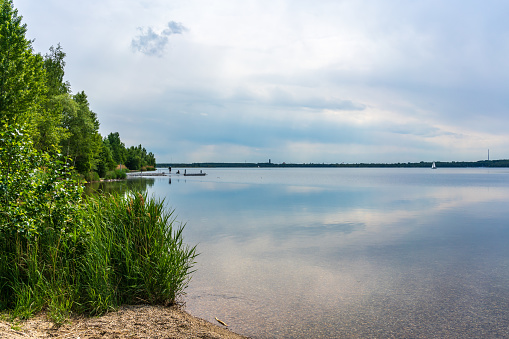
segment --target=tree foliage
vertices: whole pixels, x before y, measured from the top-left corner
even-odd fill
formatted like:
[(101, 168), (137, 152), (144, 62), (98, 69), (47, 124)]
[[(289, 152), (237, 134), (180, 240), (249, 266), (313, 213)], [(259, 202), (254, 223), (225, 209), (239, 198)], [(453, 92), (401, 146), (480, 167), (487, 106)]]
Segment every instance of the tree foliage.
[(26, 25), (21, 23), (22, 17), (18, 15), (18, 11), (13, 7), (12, 0), (5, 0), (1, 2), (0, 19), (0, 115), (3, 121), (11, 125), (23, 125), (29, 121), (31, 117), (38, 113), (39, 107), (46, 91), (45, 82), (45, 73), (43, 67), (43, 61), (41, 55), (33, 53), (31, 41), (25, 39)]
[(114, 132), (116, 133), (110, 133), (107, 137), (114, 161), (118, 164), (125, 164), (127, 157), (127, 151), (125, 147), (125, 145), (121, 140), (118, 132)]
[(64, 81), (65, 71), (65, 53), (59, 43), (56, 47), (51, 46), (48, 53), (44, 57), (33, 52), (32, 42), (25, 37), (27, 29), (11, 0), (0, 1), (0, 120), (5, 125), (22, 127), (24, 135), (33, 141), (33, 147), (43, 153), (48, 152), (53, 154), (62, 153), (70, 159), (70, 163), (77, 172), (85, 176), (92, 172), (98, 172), (102, 175), (115, 168), (117, 164), (124, 164), (129, 160), (130, 168), (138, 170), (142, 166), (151, 165), (156, 166), (153, 154), (138, 146), (129, 151), (120, 139), (118, 132), (107, 135), (108, 143), (104, 142), (99, 132), (99, 121), (96, 113), (91, 110), (87, 96), (84, 91), (72, 95), (69, 81)]
[(36, 148), (42, 151), (60, 151), (61, 142), (70, 136), (68, 132), (62, 124), (65, 100), (70, 94), (70, 84), (64, 80), (65, 54), (59, 44), (56, 48), (50, 46), (50, 53), (45, 55), (43, 65), (46, 75), (46, 80), (45, 84), (47, 89), (45, 98), (42, 104), (42, 113), (34, 117), (35, 132), (33, 138)]
[(155, 167), (155, 156), (150, 152), (148, 154), (146, 150), (141, 144), (136, 147), (132, 146), (127, 150), (127, 159), (125, 165), (131, 170), (139, 170), (147, 166)]
[(64, 105), (62, 121), (63, 126), (68, 132), (68, 137), (62, 140), (62, 147), (63, 153), (71, 159), (73, 165), (79, 173), (87, 173), (96, 169), (96, 165), (101, 151), (102, 139), (98, 131), (99, 127), (99, 122), (95, 113), (90, 110), (88, 100), (86, 95), (83, 91), (73, 96), (66, 94), (61, 94)]
[(12, 234), (17, 233), (25, 234), (29, 236), (40, 234), (41, 221), (46, 220), (49, 225), (53, 225), (65, 223), (66, 208), (71, 207), (72, 202), (80, 199), (81, 188), (72, 180), (71, 169), (63, 161), (53, 158), (47, 153), (41, 153), (35, 150), (30, 139), (22, 130), (4, 123), (0, 132), (0, 218), (2, 231), (7, 231)]
[(107, 138), (104, 138), (102, 142), (101, 148), (101, 152), (97, 164), (97, 172), (100, 177), (105, 177), (107, 172), (115, 168), (117, 165), (113, 158), (113, 153), (112, 155), (111, 147)]
[(142, 145), (134, 146), (127, 148), (121, 140), (118, 132), (110, 133), (107, 137), (108, 142), (114, 161), (118, 164), (123, 164), (131, 170), (139, 170), (147, 166), (155, 167), (156, 163), (155, 157), (152, 152), (147, 153), (146, 149)]
[(44, 68), (46, 72), (46, 85), (48, 89), (48, 96), (53, 96), (70, 93), (70, 83), (64, 80), (64, 76), (65, 72), (64, 69), (66, 64), (65, 59), (66, 54), (64, 53), (62, 48), (59, 43), (56, 48), (51, 46), (48, 53), (44, 56)]

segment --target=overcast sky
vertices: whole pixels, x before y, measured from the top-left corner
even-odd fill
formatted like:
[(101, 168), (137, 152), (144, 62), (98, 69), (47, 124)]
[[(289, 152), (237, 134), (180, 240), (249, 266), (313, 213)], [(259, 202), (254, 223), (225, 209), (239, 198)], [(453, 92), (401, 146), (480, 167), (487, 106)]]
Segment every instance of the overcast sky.
[(416, 1), (308, 0), (13, 0), (28, 27), (27, 37), (34, 40), (34, 51), (46, 54), (50, 46), (60, 43), (67, 56), (66, 77), (74, 93), (84, 90), (101, 123), (101, 135), (118, 132), (127, 146), (141, 144), (155, 154), (158, 162), (258, 162), (331, 163), (486, 160), (489, 148), (491, 159), (509, 159), (509, 1), (434, 0)]

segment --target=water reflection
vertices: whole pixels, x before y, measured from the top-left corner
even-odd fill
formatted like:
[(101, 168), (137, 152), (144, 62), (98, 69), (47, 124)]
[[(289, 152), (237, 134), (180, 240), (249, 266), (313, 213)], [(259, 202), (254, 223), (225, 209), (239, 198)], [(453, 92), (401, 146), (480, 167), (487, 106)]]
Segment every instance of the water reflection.
[(145, 191), (148, 187), (152, 187), (156, 179), (152, 178), (139, 177), (141, 178), (129, 178), (125, 180), (114, 181), (110, 181), (94, 182), (86, 184), (84, 192), (87, 195), (98, 193), (110, 193), (117, 192), (124, 193), (129, 190), (134, 190)]
[(412, 171), (402, 170), (320, 171), (308, 170), (280, 171), (211, 171), (207, 178), (181, 179), (175, 176), (170, 187), (167, 179), (157, 179), (148, 192), (165, 199), (176, 211), (179, 220), (187, 223), (185, 238), (187, 242), (198, 245), (199, 256), (196, 272), (186, 295), (187, 309), (191, 313), (211, 321), (216, 317), (223, 319), (236, 331), (257, 338), (410, 337), (509, 337), (509, 246), (508, 173), (502, 171)]

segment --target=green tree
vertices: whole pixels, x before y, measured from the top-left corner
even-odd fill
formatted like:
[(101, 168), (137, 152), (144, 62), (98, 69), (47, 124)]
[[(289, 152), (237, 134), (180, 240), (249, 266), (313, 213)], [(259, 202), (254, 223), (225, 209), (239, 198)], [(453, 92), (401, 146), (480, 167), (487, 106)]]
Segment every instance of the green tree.
[(46, 97), (42, 105), (43, 109), (42, 114), (37, 115), (34, 120), (36, 130), (33, 137), (36, 149), (43, 151), (58, 151), (61, 140), (67, 138), (68, 134), (66, 130), (62, 125), (63, 113), (65, 101), (70, 92), (70, 83), (63, 81), (65, 62), (65, 54), (59, 44), (56, 48), (50, 47), (49, 53), (44, 56), (43, 66), (46, 72)]
[(154, 154), (151, 152), (149, 152), (146, 156), (146, 165), (151, 166), (155, 168), (156, 164), (156, 160)]
[(146, 166), (151, 166), (155, 167), (156, 161), (153, 153), (147, 153), (146, 149), (140, 144), (136, 147), (132, 146), (127, 150), (127, 155), (126, 166), (131, 170), (138, 170)]
[(73, 100), (69, 94), (62, 94), (49, 97), (45, 100), (43, 108), (43, 114), (39, 114), (34, 117), (35, 130), (33, 137), (36, 149), (44, 152), (53, 151), (60, 151), (61, 141), (69, 137), (69, 131), (63, 126), (64, 110), (69, 109), (69, 102)]
[(38, 113), (41, 100), (43, 99), (46, 90), (45, 83), (45, 72), (43, 68), (43, 61), (41, 56), (33, 53), (31, 41), (26, 39), (25, 35), (27, 30), (26, 25), (21, 22), (22, 18), (14, 8), (11, 0), (3, 0), (0, 5), (0, 120), (10, 125), (23, 125), (28, 122)]
[(59, 43), (56, 48), (51, 46), (48, 53), (44, 56), (44, 68), (46, 71), (46, 83), (48, 90), (48, 96), (54, 96), (62, 94), (66, 94), (70, 93), (70, 84), (68, 81), (64, 81), (64, 69), (66, 64), (64, 59), (66, 55)]
[(86, 95), (83, 91), (73, 96), (64, 93), (61, 98), (64, 106), (62, 123), (64, 128), (68, 131), (68, 135), (66, 139), (62, 140), (62, 151), (71, 159), (73, 167), (80, 173), (85, 174), (96, 169), (96, 163), (101, 151), (102, 139), (98, 131), (99, 127), (99, 122), (95, 113), (90, 110), (88, 100)]
[(112, 153), (113, 158), (116, 163), (119, 164), (125, 164), (127, 159), (127, 151), (125, 147), (125, 145), (121, 140), (118, 132), (114, 132), (116, 133), (110, 133), (107, 137)]
[(131, 170), (139, 170), (143, 166), (142, 162), (142, 158), (140, 153), (136, 147), (132, 146), (127, 150), (127, 159), (125, 163), (126, 167), (130, 169)]
[(107, 138), (103, 138), (102, 146), (101, 150), (97, 164), (97, 173), (98, 173), (100, 177), (104, 177), (106, 175), (107, 171), (113, 170), (116, 166), (117, 165), (113, 158), (109, 142)]

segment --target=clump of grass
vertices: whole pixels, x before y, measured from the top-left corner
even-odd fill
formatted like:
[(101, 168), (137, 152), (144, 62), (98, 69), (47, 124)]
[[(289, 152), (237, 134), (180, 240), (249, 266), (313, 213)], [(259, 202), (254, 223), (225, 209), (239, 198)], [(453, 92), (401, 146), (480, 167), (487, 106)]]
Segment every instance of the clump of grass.
[(86, 211), (90, 228), (90, 237), (87, 243), (87, 254), (82, 266), (83, 275), (87, 279), (85, 291), (87, 296), (84, 302), (92, 313), (101, 313), (116, 305), (146, 302), (160, 304), (173, 304), (182, 293), (187, 285), (196, 254), (195, 249), (184, 244), (182, 236), (183, 225), (176, 222), (173, 216), (173, 212), (166, 209), (163, 201), (158, 201), (147, 197), (146, 193), (132, 192), (124, 196), (116, 195), (95, 195), (87, 198)]

